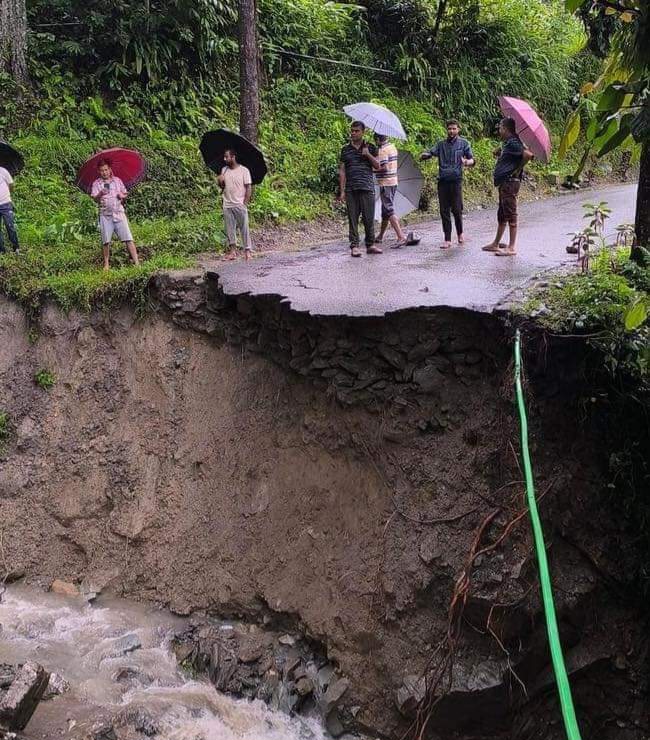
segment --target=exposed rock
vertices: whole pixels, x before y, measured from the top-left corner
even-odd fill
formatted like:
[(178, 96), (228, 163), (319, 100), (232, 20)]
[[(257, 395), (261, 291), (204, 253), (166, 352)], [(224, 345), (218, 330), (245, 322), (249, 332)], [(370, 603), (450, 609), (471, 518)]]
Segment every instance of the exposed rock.
[(106, 653), (104, 653), (104, 658), (113, 658), (123, 656), (136, 650), (141, 648), (142, 644), (137, 635), (131, 633), (116, 639)]
[(13, 680), (9, 687), (0, 696), (0, 726), (12, 731), (21, 730), (25, 728), (35, 710), (45, 691), (49, 680), (49, 675), (41, 665), (33, 662), (28, 662), (21, 666), (16, 672)]
[(424, 698), (426, 691), (426, 682), (423, 676), (411, 675), (405, 678), (401, 687), (397, 690), (396, 697), (396, 703), (398, 711), (404, 716), (408, 718), (412, 717), (418, 705)]
[(306, 677), (302, 677), (296, 681), (295, 686), (296, 692), (302, 697), (306, 696), (310, 694), (314, 691), (314, 685), (311, 679)]
[(47, 687), (43, 695), (42, 700), (44, 701), (66, 693), (70, 690), (70, 685), (59, 673), (51, 673)]
[(54, 593), (68, 597), (76, 597), (80, 595), (79, 589), (74, 584), (66, 582), (57, 579), (52, 582), (50, 587), (50, 591)]
[(413, 380), (419, 387), (422, 392), (427, 393), (432, 393), (438, 390), (441, 382), (441, 373), (434, 365), (427, 365), (415, 370), (413, 374)]
[(86, 575), (83, 580), (80, 587), (80, 592), (87, 600), (92, 601), (112, 583), (119, 578), (120, 572), (118, 568), (111, 568), (107, 569), (99, 570)]
[(104, 721), (94, 724), (90, 731), (90, 736), (91, 740), (118, 740), (115, 730), (112, 723)]
[(437, 352), (440, 348), (440, 341), (436, 339), (433, 339), (419, 343), (408, 352), (408, 360), (415, 361), (424, 360)]
[(343, 696), (349, 687), (349, 681), (344, 678), (338, 678), (330, 683), (322, 699), (326, 716), (331, 709), (339, 704)]

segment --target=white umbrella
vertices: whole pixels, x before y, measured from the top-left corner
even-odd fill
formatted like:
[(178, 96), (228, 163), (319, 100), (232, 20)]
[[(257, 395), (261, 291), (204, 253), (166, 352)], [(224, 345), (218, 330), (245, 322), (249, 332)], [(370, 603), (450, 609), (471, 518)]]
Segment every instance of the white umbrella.
[(366, 127), (372, 129), (375, 133), (402, 140), (406, 140), (407, 138), (401, 123), (397, 116), (385, 107), (372, 103), (364, 102), (354, 104), (343, 107), (344, 112), (353, 120), (357, 120), (363, 122)]

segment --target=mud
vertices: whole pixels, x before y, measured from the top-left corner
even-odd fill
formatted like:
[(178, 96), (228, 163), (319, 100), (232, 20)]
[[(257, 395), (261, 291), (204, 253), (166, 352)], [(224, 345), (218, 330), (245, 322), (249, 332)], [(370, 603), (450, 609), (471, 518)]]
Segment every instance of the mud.
[[(523, 488), (516, 455), (517, 433), (510, 388), (508, 329), (494, 317), (462, 311), (415, 311), (362, 320), (323, 319), (294, 313), (272, 297), (227, 299), (216, 282), (181, 274), (160, 279), (154, 293), (158, 311), (139, 321), (127, 307), (109, 314), (64, 315), (51, 305), (43, 310), (36, 341), (30, 344), (27, 318), (17, 305), (5, 301), (0, 304), (0, 406), (9, 412), (13, 428), (0, 465), (1, 568), (47, 587), (55, 577), (170, 606), (174, 612), (236, 617), (301, 634), (336, 665), (349, 684), (340, 702), (341, 730), (358, 728), (396, 739), (409, 727), (431, 654), (447, 633), (449, 600), (483, 521), (493, 515), (480, 544), (494, 544), (523, 509)], [(620, 549), (616, 512), (602, 510), (599, 448), (577, 407), (580, 379), (567, 364), (531, 362), (530, 393), (534, 459), (563, 635), (586, 738), (647, 738), (647, 679), (641, 619), (619, 595), (627, 554)], [(531, 539), (525, 516), (512, 525), (506, 538), (474, 563), (449, 695), (439, 706), (429, 726), (431, 736), (563, 737), (548, 662)], [(56, 370), (56, 383), (49, 392), (36, 386), (33, 375), (42, 368)]]

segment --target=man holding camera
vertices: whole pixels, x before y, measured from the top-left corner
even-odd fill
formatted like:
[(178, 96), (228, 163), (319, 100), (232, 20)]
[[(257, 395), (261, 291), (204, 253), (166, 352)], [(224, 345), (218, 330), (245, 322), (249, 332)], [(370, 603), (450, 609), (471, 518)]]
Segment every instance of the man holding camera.
[(118, 239), (124, 243), (134, 264), (139, 266), (139, 258), (126, 215), (123, 203), (128, 194), (122, 180), (113, 174), (110, 160), (102, 159), (98, 164), (98, 172), (99, 176), (92, 185), (91, 196), (99, 205), (99, 227), (103, 248), (104, 270), (110, 270), (110, 248), (113, 234), (117, 235)]

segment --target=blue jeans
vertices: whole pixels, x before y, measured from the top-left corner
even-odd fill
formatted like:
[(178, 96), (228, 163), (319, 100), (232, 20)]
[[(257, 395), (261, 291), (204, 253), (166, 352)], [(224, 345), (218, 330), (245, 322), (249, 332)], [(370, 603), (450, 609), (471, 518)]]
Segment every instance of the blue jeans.
[(18, 237), (15, 225), (15, 221), (13, 207), (11, 203), (8, 203), (0, 205), (0, 253), (5, 252), (2, 228), (2, 223), (3, 221), (6, 228), (9, 241), (13, 247), (14, 251), (18, 251), (19, 247)]

